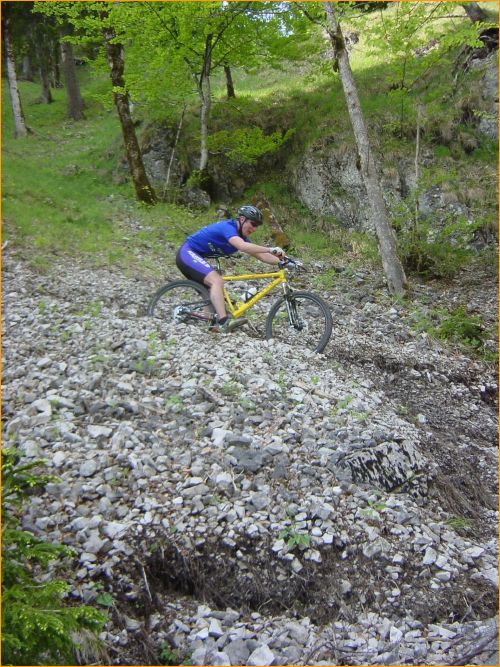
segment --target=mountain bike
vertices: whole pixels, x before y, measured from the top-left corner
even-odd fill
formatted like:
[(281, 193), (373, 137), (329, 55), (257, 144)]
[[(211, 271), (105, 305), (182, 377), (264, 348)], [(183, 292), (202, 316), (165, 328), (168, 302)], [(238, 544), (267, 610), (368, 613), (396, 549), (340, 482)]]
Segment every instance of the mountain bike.
[[(271, 292), (281, 286), (282, 294), (269, 310), (265, 322), (264, 331), (266, 339), (273, 338), (289, 344), (297, 344), (321, 353), (325, 348), (331, 336), (333, 324), (330, 309), (324, 300), (311, 292), (295, 290), (290, 283), (303, 268), (303, 263), (286, 256), (279, 264), (279, 270), (273, 272), (235, 275), (223, 275), (220, 264), (221, 256), (211, 256), (216, 262), (216, 270), (222, 275), (224, 282), (224, 295), (228, 311), (235, 318), (240, 317)], [(167, 283), (152, 296), (148, 305), (147, 314), (166, 321), (196, 324), (206, 327), (215, 323), (215, 311), (209, 297), (209, 291), (204, 285), (186, 279)], [(262, 280), (270, 281), (261, 289), (254, 289), (241, 296), (235, 295), (233, 283), (258, 281)]]

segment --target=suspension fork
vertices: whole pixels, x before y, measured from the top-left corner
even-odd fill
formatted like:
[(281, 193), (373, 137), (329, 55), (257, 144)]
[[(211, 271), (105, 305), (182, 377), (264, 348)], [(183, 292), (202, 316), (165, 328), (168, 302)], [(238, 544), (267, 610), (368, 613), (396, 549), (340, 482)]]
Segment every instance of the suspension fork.
[(287, 310), (290, 325), (297, 329), (300, 329), (300, 323), (297, 312), (295, 304), (293, 301), (293, 291), (287, 283), (283, 283), (283, 288), (284, 298)]

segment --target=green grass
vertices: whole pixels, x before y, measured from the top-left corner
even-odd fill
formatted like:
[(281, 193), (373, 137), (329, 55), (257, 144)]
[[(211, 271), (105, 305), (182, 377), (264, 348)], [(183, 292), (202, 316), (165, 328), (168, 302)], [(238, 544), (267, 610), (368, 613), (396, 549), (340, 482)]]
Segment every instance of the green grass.
[[(177, 244), (190, 232), (206, 223), (210, 215), (194, 214), (174, 205), (160, 204), (152, 210), (135, 201), (131, 181), (116, 182), (119, 161), (122, 156), (120, 128), (115, 110), (106, 110), (91, 97), (86, 120), (75, 123), (66, 119), (65, 92), (59, 89), (53, 90), (54, 102), (50, 105), (35, 104), (40, 89), (37, 84), (21, 82), (20, 89), (26, 121), (34, 134), (18, 139), (14, 138), (12, 113), (8, 102), (2, 106), (2, 191), (3, 237), (28, 253), (33, 265), (41, 270), (47, 267), (61, 254), (85, 256), (95, 264), (111, 264), (152, 266), (166, 253), (171, 254), (165, 244)], [(3, 100), (9, 100), (6, 85), (3, 80)]]
[(117, 135), (119, 130), (116, 119), (111, 114), (78, 124), (67, 122), (64, 95), (61, 90), (54, 90), (54, 103), (50, 105), (34, 104), (39, 88), (35, 84), (21, 83), (21, 91), (27, 123), (34, 134), (14, 140), (10, 105), (4, 104), (2, 109), (3, 145), (2, 203), (5, 222), (4, 235), (23, 245), (32, 245), (34, 249), (52, 249), (67, 252), (74, 250), (93, 253), (110, 244), (113, 236), (113, 215), (114, 203), (110, 196), (113, 189), (119, 197), (120, 188), (110, 188), (111, 162), (106, 153), (109, 149), (109, 137)]

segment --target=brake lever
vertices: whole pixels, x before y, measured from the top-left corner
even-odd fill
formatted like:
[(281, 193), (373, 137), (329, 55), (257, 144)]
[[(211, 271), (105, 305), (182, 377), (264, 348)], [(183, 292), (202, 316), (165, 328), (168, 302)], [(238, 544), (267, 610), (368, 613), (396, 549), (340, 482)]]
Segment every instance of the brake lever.
[(284, 268), (288, 267), (291, 269), (300, 270), (304, 268), (304, 264), (301, 261), (293, 259), (289, 257), (285, 256), (284, 258), (285, 259), (280, 262), (280, 267)]

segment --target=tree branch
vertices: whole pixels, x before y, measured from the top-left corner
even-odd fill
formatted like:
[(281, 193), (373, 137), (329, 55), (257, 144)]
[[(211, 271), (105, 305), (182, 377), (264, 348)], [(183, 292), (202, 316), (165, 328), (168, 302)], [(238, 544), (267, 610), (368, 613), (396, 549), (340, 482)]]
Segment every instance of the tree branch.
[[(459, 666), (464, 665), (469, 665), (472, 659), (473, 658), (484, 652), (486, 652), (487, 648), (492, 642), (498, 638), (498, 628), (497, 630), (478, 644), (471, 650), (459, 659), (447, 664), (450, 665), (455, 665)], [(498, 645), (490, 649), (488, 653), (492, 654), (498, 650)]]

